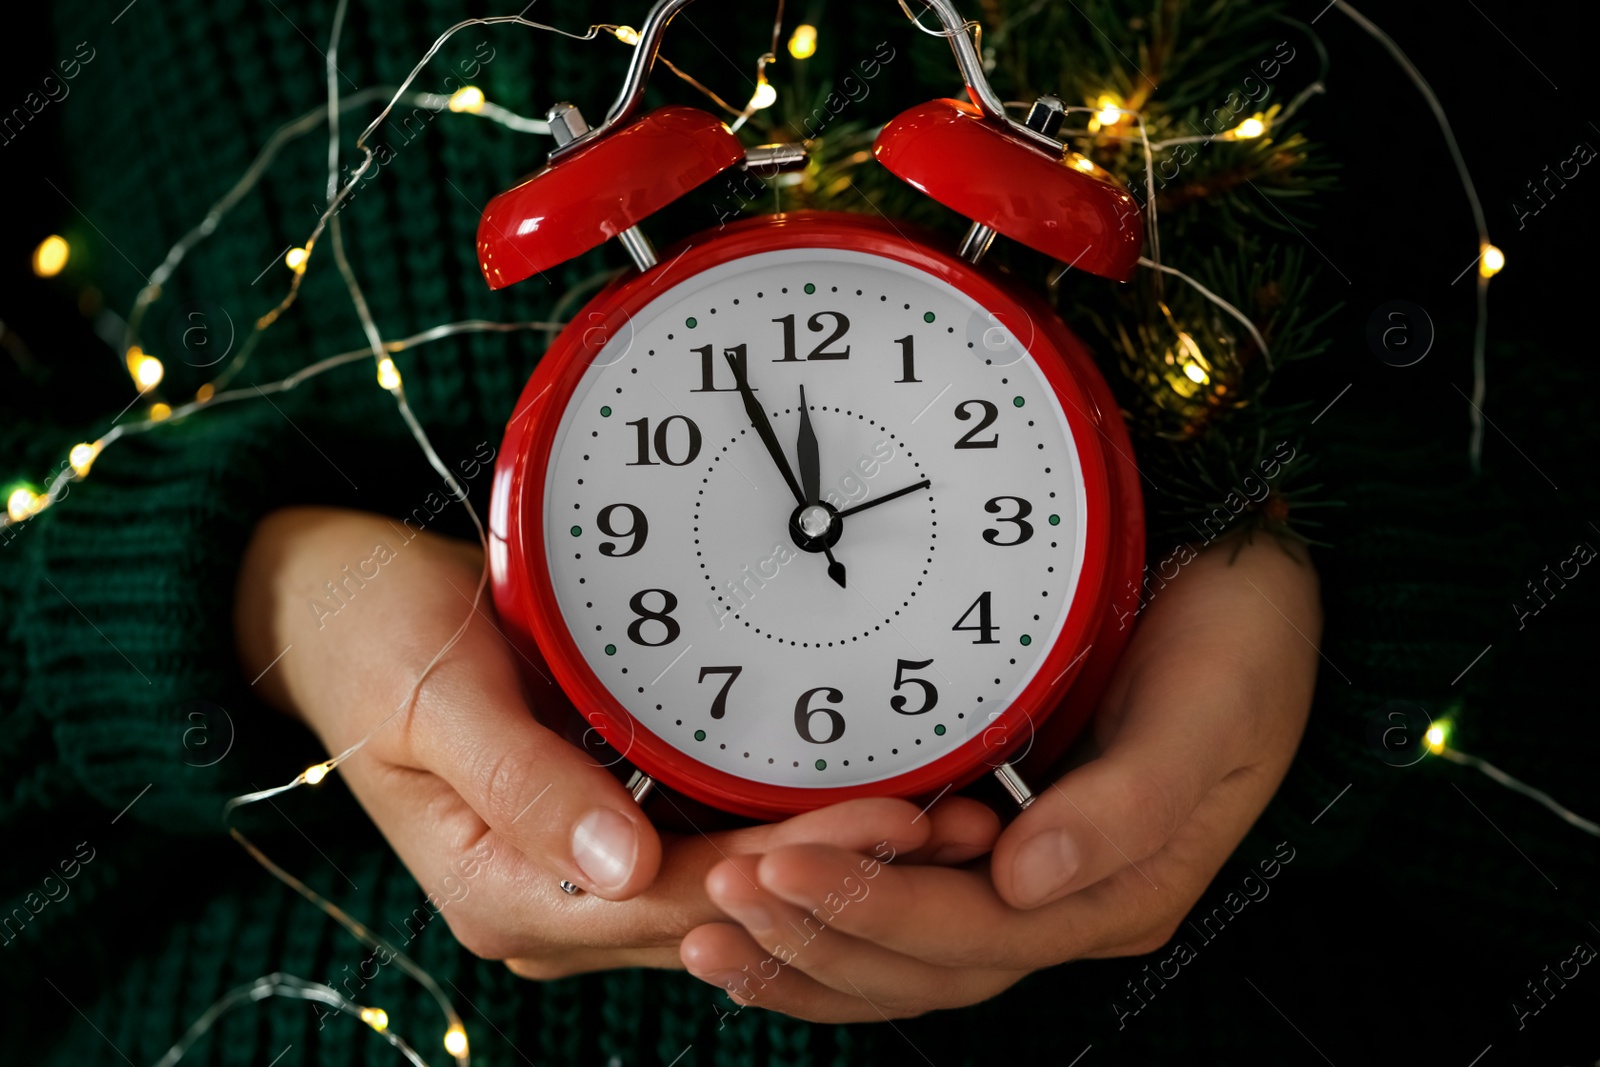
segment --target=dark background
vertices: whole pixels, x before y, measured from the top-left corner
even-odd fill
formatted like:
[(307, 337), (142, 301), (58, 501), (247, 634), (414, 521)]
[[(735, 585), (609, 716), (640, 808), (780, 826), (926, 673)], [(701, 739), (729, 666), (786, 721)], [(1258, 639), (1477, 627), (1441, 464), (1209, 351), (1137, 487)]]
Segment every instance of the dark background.
[[(1506, 602), (1505, 625), (1481, 638), (1493, 648), (1472, 670), (1497, 699), (1475, 707), (1460, 746), (1494, 761), (1500, 738), (1537, 739), (1538, 762), (1506, 767), (1592, 817), (1600, 811), (1591, 765), (1599, 741), (1589, 640), (1600, 579), (1586, 573), (1526, 631), (1517, 630), (1511, 603), (1525, 598), (1523, 582), (1569, 556), (1577, 540), (1600, 546), (1592, 484), (1593, 451), (1549, 447), (1597, 423), (1593, 270), (1600, 164), (1590, 163), (1520, 228), (1513, 202), (1583, 142), (1600, 149), (1588, 79), (1593, 43), (1563, 13), (1498, 0), (1461, 4), (1403, 3), (1367, 11), (1398, 40), (1434, 85), (1452, 121), (1507, 268), (1491, 285), (1484, 469), (1505, 496), (1505, 518), (1526, 530), (1510, 558), (1484, 559), (1481, 581)], [(1267, 1011), (1246, 985), (1238, 995), (1261, 1029), (1264, 1062), (1590, 1063), (1600, 1054), (1594, 1022), (1600, 975), (1592, 964), (1521, 1031), (1509, 1003), (1581, 941), (1600, 947), (1594, 840), (1469, 772), (1430, 767), (1392, 772), (1376, 798), (1351, 795), (1324, 818), (1362, 820), (1360, 847), (1322, 848), (1314, 838), (1294, 842), (1302, 856), (1274, 883), (1273, 904), (1249, 908), (1226, 940), (1204, 950), (1212, 966), (1251, 975), (1282, 1015)], [(1315, 376), (1301, 380), (1308, 400), (1330, 400), (1345, 381), (1352, 386), (1333, 409), (1382, 413), (1404, 439), (1443, 442), (1466, 462), (1474, 273), (1452, 282), (1478, 251), (1471, 216), (1442, 139), (1422, 100), (1387, 54), (1336, 10), (1316, 21), (1332, 59), (1327, 94), (1305, 106), (1312, 134), (1340, 164), (1340, 190), (1324, 199), (1316, 228), (1304, 232), (1324, 266), (1321, 295), (1343, 306), (1329, 327), (1334, 343)], [(48, 362), (58, 383), (73, 383), (73, 368), (108, 356), (79, 305), (80, 287), (33, 278), (28, 253), (49, 232), (69, 236), (79, 279), (123, 271), (71, 207), (72, 175), (63, 162), (58, 106), (51, 106), (0, 154), (7, 196), (0, 227), (0, 359)], [(0, 103), (20, 101), (76, 41), (57, 40), (45, 5), (12, 5), (0, 43)], [(1439, 334), (1428, 357), (1412, 368), (1389, 367), (1369, 351), (1364, 332), (1373, 308), (1398, 298), (1425, 308)], [(1540, 871), (1523, 901), (1474, 892), (1475, 877), (1526, 864)], [(1137, 1024), (1181, 1029), (1187, 1021), (1155, 1002)], [(1102, 964), (1108, 1000), (1141, 962)], [(1049, 1020), (1014, 1019), (1002, 1008), (986, 1015), (992, 1025), (1049, 1025)], [(1244, 869), (1229, 866), (1216, 886), (1236, 885)], [(1367, 621), (1354, 612), (1329, 624), (1359, 628)], [(88, 397), (115, 412), (127, 396)], [(1308, 22), (1323, 5), (1313, 0), (1295, 9)], [(759, 37), (766, 11), (738, 30)]]

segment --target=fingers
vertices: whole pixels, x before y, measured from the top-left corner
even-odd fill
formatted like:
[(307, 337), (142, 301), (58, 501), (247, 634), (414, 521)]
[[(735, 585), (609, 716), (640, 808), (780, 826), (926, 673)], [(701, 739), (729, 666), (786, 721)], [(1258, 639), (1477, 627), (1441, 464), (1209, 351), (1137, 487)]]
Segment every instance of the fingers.
[[(959, 796), (946, 796), (922, 813), (922, 820), (932, 822), (928, 842), (920, 849), (897, 858), (904, 863), (926, 863), (949, 866), (962, 864), (990, 852), (999, 836), (1001, 828), (999, 816), (987, 805), (973, 799)], [(842, 841), (822, 839), (822, 843), (829, 843), (850, 848)]]
[[(755, 870), (758, 888), (840, 932), (916, 959), (948, 967), (987, 966), (996, 961), (1059, 962), (1052, 952), (1031, 953), (1030, 943), (1043, 951), (1045, 941), (1058, 941), (1043, 914), (1017, 912), (998, 899), (985, 872), (884, 864), (826, 845), (801, 845), (764, 854)], [(739, 906), (740, 885), (718, 868), (719, 881), (707, 880), (713, 901), (725, 909)]]
[(564, 879), (605, 899), (622, 900), (636, 895), (654, 880), (662, 852), (656, 831), (619, 782), (584, 753), (536, 722), (522, 700), (521, 685), (503, 642), (481, 618), (425, 682), (407, 726), (413, 756), (456, 790), (494, 833), (544, 869), (553, 884)]
[[(1183, 915), (1205, 883), (1162, 855), (1151, 861), (1150, 870), (1173, 881), (1174, 891), (1160, 894), (1132, 884), (1140, 878), (1131, 868), (1043, 908), (1014, 910), (998, 897), (986, 872), (883, 864), (872, 875), (859, 867), (861, 858), (824, 846), (796, 846), (763, 856), (756, 870), (759, 887), (804, 914), (826, 918), (831, 932), (868, 942), (892, 952), (944, 968), (1012, 974), (1012, 980), (1030, 970), (1105, 951), (1146, 935), (1167, 921), (1167, 908), (1177, 908), (1172, 921)], [(730, 879), (708, 887), (719, 906), (730, 907), (717, 893), (725, 893), (730, 901), (743, 890)], [(801, 960), (801, 969), (812, 972), (811, 963)], [(845, 888), (852, 874), (856, 884)]]
[(834, 842), (846, 850), (870, 853), (881, 861), (927, 848), (936, 827), (932, 819), (918, 818), (919, 810), (907, 801), (891, 798), (863, 798), (844, 802), (793, 816), (781, 822), (710, 835), (708, 840), (716, 842), (723, 858), (759, 853), (790, 845), (819, 842)]
[[(685, 965), (700, 978), (727, 990), (741, 1001), (817, 1021), (855, 1021), (894, 1018), (983, 999), (1014, 982), (1021, 972), (1002, 975), (974, 968), (954, 972), (913, 959), (831, 929), (832, 914), (820, 907), (806, 912), (772, 895), (755, 884), (759, 860), (746, 856), (720, 865), (707, 877), (708, 890), (744, 928), (716, 924), (696, 929), (685, 940), (680, 953)], [(861, 881), (846, 877), (847, 893), (863, 893)]]
[(740, 1007), (755, 1005), (808, 1021), (836, 1023), (879, 1021), (885, 1018), (863, 999), (834, 991), (792, 968), (784, 968), (738, 924), (717, 923), (698, 927), (686, 936), (679, 950), (683, 965), (702, 980), (725, 990)]

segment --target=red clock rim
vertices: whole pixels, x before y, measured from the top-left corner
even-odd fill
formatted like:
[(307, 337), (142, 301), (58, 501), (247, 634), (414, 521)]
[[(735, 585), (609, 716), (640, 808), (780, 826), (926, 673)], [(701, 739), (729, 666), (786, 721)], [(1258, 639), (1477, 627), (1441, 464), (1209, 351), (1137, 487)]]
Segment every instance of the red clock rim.
[[(1055, 680), (1069, 669), (1081, 670), (1084, 647), (1100, 625), (1108, 597), (1112, 489), (1097, 422), (1121, 418), (1117, 410), (1103, 411), (1094, 392), (1076, 379), (1068, 362), (1087, 362), (1088, 356), (1047, 307), (1004, 286), (996, 274), (908, 236), (897, 225), (856, 215), (809, 212), (763, 216), (693, 237), (663, 254), (660, 265), (643, 275), (631, 271), (594, 296), (544, 355), (518, 402), (498, 460), (490, 521), (494, 595), (502, 619), (519, 637), (530, 638), (575, 707), (604, 738), (638, 768), (675, 790), (718, 808), (760, 818), (782, 817), (854, 798), (876, 796), (917, 797), (970, 782), (998, 764), (1049, 716), (1064, 689)], [(814, 788), (765, 784), (703, 764), (657, 735), (623, 707), (589, 666), (568, 629), (551, 582), (543, 531), (545, 482), (562, 413), (592, 359), (631, 318), (678, 281), (733, 260), (762, 253), (801, 248), (831, 248), (872, 254), (918, 268), (956, 288), (993, 314), (1015, 313), (1036, 327), (1032, 356), (1044, 341), (1054, 358), (1035, 359), (1059, 400), (1076, 444), (1085, 493), (1085, 552), (1077, 589), (1059, 637), (1024, 690), (987, 728), (943, 756), (905, 773), (870, 783)], [(988, 747), (990, 735), (1007, 739), (999, 750)]]

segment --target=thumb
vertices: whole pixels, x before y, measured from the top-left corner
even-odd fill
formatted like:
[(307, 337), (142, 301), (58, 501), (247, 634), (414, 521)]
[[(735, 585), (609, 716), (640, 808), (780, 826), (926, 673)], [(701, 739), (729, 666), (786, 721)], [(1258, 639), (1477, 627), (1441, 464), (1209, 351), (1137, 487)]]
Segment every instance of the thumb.
[(1160, 888), (1140, 864), (1155, 854), (1184, 823), (1207, 792), (1228, 770), (1229, 732), (1218, 727), (1228, 719), (1220, 710), (1195, 705), (1207, 699), (1183, 688), (1152, 692), (1149, 687), (1134, 687), (1127, 717), (1106, 753), (1051, 784), (1001, 835), (992, 854), (991, 871), (997, 893), (1013, 907), (1034, 909), (1133, 865), (1154, 888)]

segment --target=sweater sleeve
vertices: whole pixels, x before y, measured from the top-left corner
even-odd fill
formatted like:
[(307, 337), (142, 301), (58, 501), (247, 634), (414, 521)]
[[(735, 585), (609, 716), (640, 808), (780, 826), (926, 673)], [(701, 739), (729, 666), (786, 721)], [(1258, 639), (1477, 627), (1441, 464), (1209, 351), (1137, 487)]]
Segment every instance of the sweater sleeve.
[[(6, 596), (7, 665), (0, 677), (0, 707), (19, 740), (0, 749), (5, 778), (83, 791), (105, 809), (172, 831), (217, 832), (225, 798), (285, 781), (321, 754), (309, 732), (257, 701), (237, 662), (230, 620), (240, 557), (259, 517), (288, 504), (326, 503), (398, 514), (406, 483), (416, 496), (413, 464), (397, 462), (393, 471), (367, 457), (397, 454), (399, 420), (335, 420), (326, 403), (291, 404), (286, 396), (273, 404), (242, 404), (227, 412), (203, 412), (153, 432), (127, 436), (100, 455), (88, 479), (71, 484), (67, 497), (33, 519), (4, 531), (0, 584)], [(71, 446), (56, 430), (39, 430), (61, 456)], [(37, 445), (21, 451), (25, 461), (48, 462)], [(347, 427), (359, 421), (381, 435), (358, 437)], [(31, 787), (41, 808), (50, 806), (42, 785)]]

